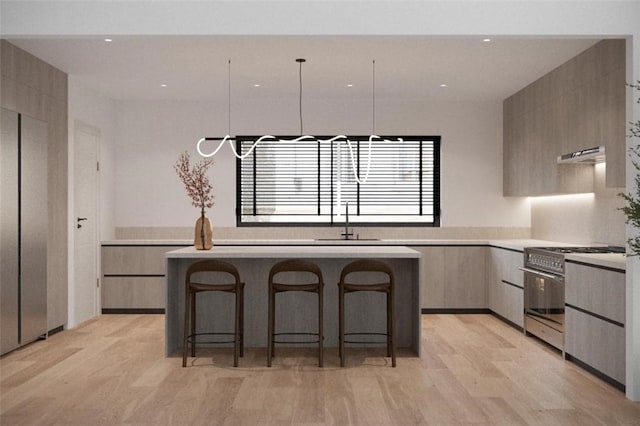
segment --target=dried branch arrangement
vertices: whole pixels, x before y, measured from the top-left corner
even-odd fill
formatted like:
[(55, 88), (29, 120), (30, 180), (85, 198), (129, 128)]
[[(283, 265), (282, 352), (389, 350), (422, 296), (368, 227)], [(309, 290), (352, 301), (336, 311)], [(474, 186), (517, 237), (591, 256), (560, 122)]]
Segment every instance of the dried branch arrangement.
[(174, 167), (179, 177), (183, 183), (188, 196), (192, 199), (192, 206), (200, 208), (203, 213), (205, 208), (211, 208), (214, 204), (212, 191), (213, 187), (207, 175), (207, 170), (213, 163), (213, 158), (206, 158), (191, 167), (189, 154), (186, 150), (181, 155)]

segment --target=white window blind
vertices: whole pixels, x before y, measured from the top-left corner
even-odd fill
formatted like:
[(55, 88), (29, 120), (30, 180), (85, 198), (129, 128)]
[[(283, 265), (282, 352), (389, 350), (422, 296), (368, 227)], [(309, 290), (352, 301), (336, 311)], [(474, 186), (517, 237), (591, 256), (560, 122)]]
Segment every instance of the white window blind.
[[(369, 136), (349, 136), (347, 140), (326, 141), (331, 137), (318, 137), (313, 140), (291, 141), (296, 137), (278, 137), (274, 140), (260, 142), (244, 160), (237, 160), (237, 217), (239, 225), (306, 224), (304, 225), (343, 223), (346, 207), (348, 202), (350, 223), (375, 225), (404, 224), (440, 226), (440, 192), (439, 169), (440, 137), (426, 136), (383, 136), (371, 142), (371, 157), (369, 161)], [(238, 136), (236, 140), (242, 154), (247, 153), (258, 137)]]

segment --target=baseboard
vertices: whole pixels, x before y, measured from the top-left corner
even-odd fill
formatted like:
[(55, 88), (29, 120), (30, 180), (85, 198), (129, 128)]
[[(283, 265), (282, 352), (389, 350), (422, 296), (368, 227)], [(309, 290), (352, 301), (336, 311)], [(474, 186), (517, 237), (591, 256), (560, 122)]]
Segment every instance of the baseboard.
[(48, 331), (47, 336), (48, 337), (64, 330), (64, 326), (62, 325), (59, 326), (54, 328)]
[(611, 385), (624, 393), (626, 390), (626, 386), (616, 380), (594, 368), (580, 360), (565, 352), (565, 359), (569, 361), (574, 363), (583, 369), (587, 371), (603, 381)]
[(106, 309), (102, 308), (102, 314), (165, 314), (165, 309), (141, 309), (137, 308), (127, 309)]
[(500, 315), (493, 311), (490, 311), (493, 316), (499, 319), (509, 325), (515, 328), (521, 332), (525, 331), (523, 330), (525, 329), (521, 326), (520, 326), (506, 318)]
[(492, 312), (488, 309), (483, 308), (479, 309), (453, 308), (452, 308), (422, 308), (421, 311), (422, 314), (489, 314)]

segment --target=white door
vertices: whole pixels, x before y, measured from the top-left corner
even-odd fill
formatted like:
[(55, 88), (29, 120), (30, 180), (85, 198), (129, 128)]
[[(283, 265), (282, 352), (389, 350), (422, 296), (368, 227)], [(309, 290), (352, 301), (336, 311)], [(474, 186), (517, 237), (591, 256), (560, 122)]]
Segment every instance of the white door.
[(71, 325), (76, 325), (99, 314), (100, 294), (98, 283), (98, 203), (99, 197), (98, 170), (100, 134), (98, 128), (76, 121), (74, 127), (74, 222), (73, 226), (74, 236), (74, 286), (70, 295), (70, 305), (74, 307), (70, 319)]

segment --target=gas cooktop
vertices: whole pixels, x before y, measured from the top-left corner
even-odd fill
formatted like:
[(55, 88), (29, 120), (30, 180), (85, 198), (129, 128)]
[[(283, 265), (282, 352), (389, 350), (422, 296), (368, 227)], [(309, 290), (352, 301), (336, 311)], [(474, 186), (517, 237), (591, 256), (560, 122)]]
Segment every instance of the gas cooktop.
[(571, 254), (575, 253), (584, 254), (619, 253), (625, 253), (625, 247), (611, 246), (577, 247), (555, 247), (529, 247), (524, 249), (525, 259), (525, 267), (527, 267), (554, 273), (564, 275), (565, 254)]

